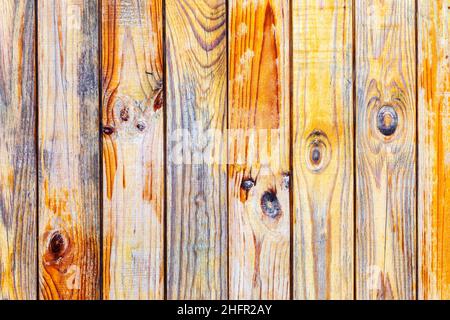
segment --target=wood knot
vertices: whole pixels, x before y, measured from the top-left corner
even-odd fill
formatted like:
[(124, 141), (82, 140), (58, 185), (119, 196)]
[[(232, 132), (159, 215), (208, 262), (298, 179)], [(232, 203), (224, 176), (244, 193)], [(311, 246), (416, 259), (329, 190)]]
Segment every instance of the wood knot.
[(243, 179), (240, 186), (242, 190), (248, 191), (255, 186), (255, 181), (251, 178), (245, 178), (247, 179)]
[(136, 128), (140, 131), (142, 132), (143, 131), (146, 129), (146, 125), (144, 121), (138, 121), (136, 125)]
[(114, 131), (114, 128), (111, 126), (107, 125), (102, 127), (104, 128), (102, 129), (103, 133), (107, 135), (111, 135)]
[(261, 198), (260, 204), (263, 212), (265, 214), (271, 218), (275, 218), (281, 214), (281, 207), (276, 195), (277, 194), (273, 191), (268, 191), (264, 192)]
[(120, 118), (121, 120), (126, 122), (127, 121), (128, 121), (130, 116), (129, 115), (129, 111), (127, 107), (124, 107), (120, 112)]
[(153, 109), (156, 113), (156, 111), (162, 108), (164, 101), (163, 95), (163, 91), (164, 90), (160, 89), (157, 94), (153, 104)]
[(288, 172), (283, 172), (282, 175), (282, 180), (281, 185), (282, 183), (282, 188), (287, 189), (291, 188), (290, 187), (290, 173)]
[(326, 168), (331, 158), (331, 145), (326, 134), (319, 130), (313, 130), (309, 136), (308, 136), (306, 144), (308, 149), (306, 153), (306, 161), (308, 169), (315, 173), (319, 173)]
[(67, 243), (64, 237), (59, 231), (55, 231), (51, 236), (48, 245), (48, 251), (51, 255), (52, 260), (56, 261), (63, 257), (67, 247)]
[(390, 136), (394, 134), (397, 128), (398, 124), (398, 117), (397, 113), (393, 107), (391, 106), (382, 106), (378, 112), (377, 117), (377, 127), (380, 132), (385, 136)]

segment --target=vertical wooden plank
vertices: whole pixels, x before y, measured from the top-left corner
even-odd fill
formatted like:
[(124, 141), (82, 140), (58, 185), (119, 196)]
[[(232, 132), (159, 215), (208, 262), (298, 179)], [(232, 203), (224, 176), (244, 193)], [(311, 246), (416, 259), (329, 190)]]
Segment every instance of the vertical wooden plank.
[(102, 50), (103, 158), (104, 162), (103, 183), (104, 197), (103, 290), (105, 299), (162, 299), (164, 295), (164, 215), (163, 210), (164, 172), (163, 89), (162, 20), (163, 15), (162, 0), (103, 0), (102, 5)]
[(25, 1), (6, 0), (0, 2), (0, 11), (2, 15), (0, 23), (0, 182), (0, 299), (36, 299), (36, 288), (36, 204), (35, 107), (35, 8), (34, 1)]
[(226, 136), (224, 132), (226, 125), (226, 4), (225, 0), (166, 0), (166, 28), (167, 76), (167, 167), (167, 247), (167, 299), (227, 299), (227, 247)]
[(416, 162), (416, 81), (415, 0), (386, 0), (382, 1), (356, 0), (356, 9), (356, 166), (357, 182), (356, 191), (356, 224), (356, 294), (358, 299), (413, 299), (416, 295), (416, 188), (415, 168)]
[(39, 282), (41, 299), (98, 299), (100, 294), (99, 279), (100, 258), (99, 183), (99, 141), (98, 130), (99, 99), (98, 80), (98, 30), (97, 1), (79, 0), (41, 0), (38, 9), (38, 60), (39, 94), (38, 157), (39, 215)]
[(449, 227), (450, 215), (450, 210), (447, 206), (450, 202), (450, 66), (449, 59), (450, 49), (449, 32), (450, 22), (447, 1), (426, 1), (420, 0), (418, 8), (418, 120), (419, 125), (418, 132), (419, 173), (418, 180), (419, 263), (419, 299), (450, 299), (450, 231)]
[(289, 1), (285, 0), (240, 1), (231, 0), (229, 11), (229, 122), (228, 149), (230, 160), (229, 173), (229, 278), (231, 299), (288, 299), (290, 295), (290, 200), (289, 191), (290, 165), (289, 136), (290, 132), (289, 93)]
[(329, 1), (323, 1), (310, 0), (293, 2), (293, 168), (294, 242), (293, 255), (294, 299), (353, 299), (353, 221), (354, 217), (353, 198), (353, 130), (352, 63), (352, 0)]

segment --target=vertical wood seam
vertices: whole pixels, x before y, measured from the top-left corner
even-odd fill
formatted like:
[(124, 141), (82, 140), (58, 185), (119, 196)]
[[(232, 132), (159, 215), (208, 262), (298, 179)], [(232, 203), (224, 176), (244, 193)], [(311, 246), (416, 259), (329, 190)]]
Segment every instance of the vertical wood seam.
[(99, 96), (98, 100), (99, 104), (98, 109), (98, 138), (99, 156), (98, 160), (99, 172), (99, 182), (98, 186), (99, 190), (99, 228), (100, 240), (99, 257), (100, 261), (99, 276), (99, 292), (100, 296), (99, 300), (104, 300), (103, 291), (103, 245), (104, 241), (103, 236), (103, 196), (104, 198), (103, 189), (103, 144), (102, 133), (103, 109), (102, 105), (103, 101), (102, 89), (103, 83), (102, 42), (102, 0), (98, 0), (98, 6), (97, 10), (98, 20), (98, 45), (97, 43), (98, 51), (98, 96)]
[(356, 34), (356, 0), (352, 0), (352, 82), (352, 107), (353, 115), (352, 119), (353, 123), (353, 128), (352, 132), (353, 138), (353, 144), (352, 148), (353, 154), (353, 174), (353, 208), (353, 300), (357, 300), (357, 287), (356, 283), (357, 269), (357, 250), (356, 246), (357, 240), (357, 209), (356, 211), (357, 200), (356, 189), (357, 185), (356, 178), (357, 180), (356, 155), (356, 113), (357, 111), (356, 98)]
[(39, 148), (39, 92), (38, 59), (38, 9), (38, 0), (35, 0), (34, 12), (35, 18), (34, 36), (35, 44), (35, 71), (35, 115), (35, 155), (36, 159), (35, 164), (36, 173), (35, 173), (36, 201), (36, 210), (35, 214), (36, 224), (35, 236), (36, 246), (36, 283), (35, 287), (36, 291), (36, 300), (40, 300), (39, 297), (39, 271), (40, 273), (39, 264), (39, 192)]

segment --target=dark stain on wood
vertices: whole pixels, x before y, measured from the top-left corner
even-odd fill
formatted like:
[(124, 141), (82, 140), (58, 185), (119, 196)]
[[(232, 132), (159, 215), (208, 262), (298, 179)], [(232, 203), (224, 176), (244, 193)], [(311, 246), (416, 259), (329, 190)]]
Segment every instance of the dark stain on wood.
[(275, 218), (279, 216), (281, 213), (281, 206), (276, 195), (276, 191), (270, 190), (264, 192), (261, 198), (260, 205), (262, 210), (264, 214), (271, 218)]

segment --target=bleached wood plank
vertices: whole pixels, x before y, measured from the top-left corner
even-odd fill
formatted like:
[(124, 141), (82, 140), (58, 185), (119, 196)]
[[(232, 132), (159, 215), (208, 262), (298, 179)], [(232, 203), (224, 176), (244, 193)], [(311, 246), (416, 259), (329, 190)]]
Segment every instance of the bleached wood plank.
[(39, 114), (38, 137), (39, 239), (39, 295), (41, 299), (98, 299), (100, 295), (99, 271), (100, 267), (99, 172), (98, 116), (99, 112), (98, 37), (98, 27), (97, 1), (79, 0), (41, 0), (38, 9), (38, 66)]
[(226, 121), (226, 78), (227, 71), (226, 48), (226, 0), (166, 0), (166, 35), (167, 101), (167, 186), (167, 299), (227, 299), (227, 222)]
[(35, 146), (36, 140), (35, 129), (36, 102), (35, 71), (35, 1), (27, 1), (5, 0), (0, 2), (1, 17), (0, 22), (0, 299), (35, 299), (37, 295), (36, 288), (37, 277), (36, 262), (36, 230), (37, 226), (36, 189), (36, 153)]
[(356, 58), (356, 178), (356, 299), (414, 299), (416, 295), (416, 162), (416, 77), (415, 0), (386, 0), (382, 1), (356, 0)]
[(353, 198), (353, 130), (352, 63), (352, 1), (347, 0), (335, 1), (309, 1), (293, 1), (293, 179), (293, 198), (294, 214), (293, 231), (293, 259), (294, 299), (353, 299), (353, 221), (354, 217)]

